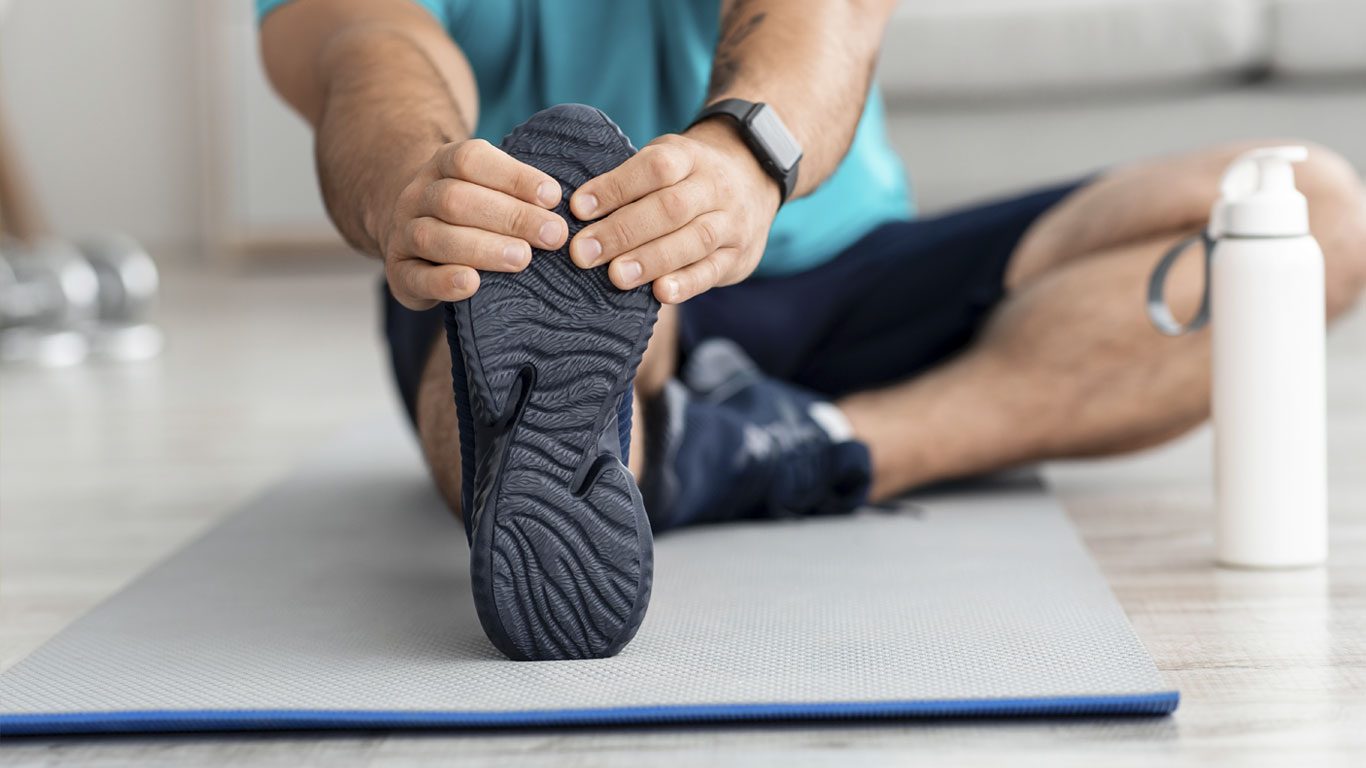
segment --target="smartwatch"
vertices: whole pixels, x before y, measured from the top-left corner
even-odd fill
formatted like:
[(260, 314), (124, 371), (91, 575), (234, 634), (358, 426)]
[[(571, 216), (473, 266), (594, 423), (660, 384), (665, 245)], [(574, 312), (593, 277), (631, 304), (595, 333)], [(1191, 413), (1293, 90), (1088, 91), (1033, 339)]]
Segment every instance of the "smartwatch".
[(783, 203), (791, 196), (797, 181), (799, 160), (803, 157), (801, 147), (773, 109), (765, 103), (757, 103), (735, 98), (727, 98), (710, 105), (703, 109), (688, 128), (713, 116), (724, 115), (733, 119), (736, 123), (740, 136), (766, 172), (779, 182)]

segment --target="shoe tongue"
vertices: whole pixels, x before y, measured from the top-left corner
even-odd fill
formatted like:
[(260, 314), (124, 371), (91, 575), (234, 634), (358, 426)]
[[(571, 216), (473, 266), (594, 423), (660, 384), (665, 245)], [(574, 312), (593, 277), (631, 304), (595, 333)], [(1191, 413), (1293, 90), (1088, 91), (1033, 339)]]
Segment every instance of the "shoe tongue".
[(690, 354), (681, 378), (692, 391), (719, 401), (723, 401), (750, 382), (758, 375), (758, 368), (735, 343), (725, 339), (712, 339), (699, 344)]

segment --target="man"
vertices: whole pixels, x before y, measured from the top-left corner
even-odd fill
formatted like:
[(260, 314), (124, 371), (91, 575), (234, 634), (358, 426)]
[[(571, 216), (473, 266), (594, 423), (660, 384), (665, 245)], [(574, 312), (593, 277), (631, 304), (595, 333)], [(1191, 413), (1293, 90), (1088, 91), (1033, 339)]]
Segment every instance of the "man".
[[(887, 143), (871, 74), (893, 0), (597, 2), (434, 0), (260, 0), (264, 59), (275, 87), (316, 129), (319, 176), (330, 215), (353, 247), (384, 260), (389, 295), (386, 316), (396, 375), (436, 484), (471, 536), (476, 603), (491, 639), (512, 658), (610, 656), (634, 635), (650, 591), (650, 545), (639, 496), (615, 459), (628, 456), (654, 530), (711, 520), (840, 511), (936, 481), (1042, 459), (1119, 453), (1167, 441), (1208, 417), (1208, 334), (1163, 339), (1149, 328), (1142, 299), (1147, 274), (1165, 249), (1203, 226), (1223, 168), (1250, 143), (1113, 169), (1084, 180), (930, 220), (915, 220), (900, 163)], [(1366, 201), (1351, 167), (1317, 146), (1296, 173), (1326, 258), (1328, 319), (1349, 308), (1366, 282)], [(603, 339), (621, 336), (624, 352), (583, 352), (583, 387), (537, 338)], [(539, 396), (544, 419), (588, 408), (564, 438), (532, 442), (515, 432)], [(1203, 279), (1193, 262), (1175, 272), (1167, 294), (1178, 311), (1193, 312)], [(517, 483), (555, 486), (510, 512)], [(643, 347), (654, 310), (649, 293), (664, 305), (637, 371), (630, 340)], [(600, 109), (643, 147), (636, 155), (602, 115), (573, 101)], [(507, 481), (510, 470), (560, 479)], [(517, 453), (543, 453), (550, 472)], [(502, 150), (491, 145), (529, 118)], [(542, 319), (527, 306), (571, 320)]]

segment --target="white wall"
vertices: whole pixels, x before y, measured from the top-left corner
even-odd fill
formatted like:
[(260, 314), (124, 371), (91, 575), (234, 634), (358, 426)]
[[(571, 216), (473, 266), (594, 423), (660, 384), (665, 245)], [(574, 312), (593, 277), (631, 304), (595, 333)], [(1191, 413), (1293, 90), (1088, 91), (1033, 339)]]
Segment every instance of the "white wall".
[[(318, 196), (308, 130), (270, 91), (259, 66), (252, 0), (15, 0), (0, 23), (0, 105), (50, 218), (63, 234), (117, 228), (171, 253), (197, 250), (205, 240), (227, 248), (298, 243), (337, 247)], [(1279, 134), (1319, 139), (1366, 167), (1366, 133), (1361, 132), (1363, 101), (1360, 83), (1306, 79), (1214, 92), (1194, 90), (1152, 100), (1088, 99), (1072, 104), (1004, 102), (959, 109), (894, 98), (891, 131), (911, 168), (924, 209), (930, 211), (1043, 179), (1062, 177), (1129, 158), (1239, 136)], [(1021, 154), (1018, 144), (1027, 136), (1031, 150)]]
[(59, 233), (69, 235), (108, 228), (126, 231), (167, 256), (201, 251), (207, 241), (215, 252), (253, 245), (339, 244), (322, 207), (314, 174), (310, 130), (271, 92), (259, 60), (253, 0), (15, 0), (0, 20), (0, 108), (46, 213)]
[(206, 16), (206, 56), (209, 124), (206, 131), (213, 146), (205, 177), (209, 205), (206, 222), (210, 236), (226, 249), (321, 243), (326, 247), (342, 247), (325, 213), (316, 179), (311, 128), (279, 99), (269, 84), (260, 61), (256, 17), (252, 0), (200, 0)]
[(16, 0), (0, 22), (0, 108), (53, 227), (66, 235), (105, 229), (124, 230), (151, 244), (167, 247), (193, 246), (201, 229), (200, 165), (195, 6), (192, 0)]

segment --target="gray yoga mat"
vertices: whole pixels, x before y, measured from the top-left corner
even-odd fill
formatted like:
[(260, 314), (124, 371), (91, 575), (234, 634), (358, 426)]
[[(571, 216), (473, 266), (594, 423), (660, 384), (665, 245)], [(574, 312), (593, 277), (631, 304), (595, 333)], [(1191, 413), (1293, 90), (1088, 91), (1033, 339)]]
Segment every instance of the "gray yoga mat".
[(1032, 477), (910, 499), (894, 511), (868, 511), (851, 517), (722, 525), (667, 534), (657, 540), (654, 598), (638, 638), (616, 659), (541, 663), (506, 661), (485, 640), (470, 599), (464, 533), (432, 492), (413, 440), (397, 420), (358, 429), (301, 470), (79, 620), (0, 678), (0, 734), (33, 733), (375, 727), (470, 727), (816, 718), (1042, 714), (1161, 714), (1175, 709), (1178, 694), (1165, 685), (1057, 504)]

